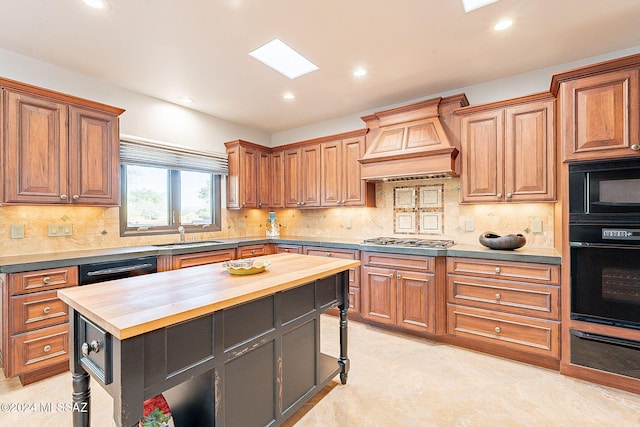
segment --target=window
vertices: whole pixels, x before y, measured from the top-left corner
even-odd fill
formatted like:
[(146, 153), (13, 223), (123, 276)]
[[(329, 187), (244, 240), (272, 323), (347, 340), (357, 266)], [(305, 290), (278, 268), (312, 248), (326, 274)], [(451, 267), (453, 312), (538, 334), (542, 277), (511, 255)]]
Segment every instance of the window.
[[(154, 234), (168, 234), (177, 233), (178, 226), (183, 226), (187, 232), (220, 231), (221, 176), (227, 161), (218, 155), (210, 159), (203, 159), (199, 152), (183, 149), (177, 151), (172, 148), (150, 146), (139, 142), (121, 141), (121, 156), (122, 202), (120, 210), (120, 227), (122, 236)], [(190, 157), (195, 153), (201, 156), (194, 159)]]

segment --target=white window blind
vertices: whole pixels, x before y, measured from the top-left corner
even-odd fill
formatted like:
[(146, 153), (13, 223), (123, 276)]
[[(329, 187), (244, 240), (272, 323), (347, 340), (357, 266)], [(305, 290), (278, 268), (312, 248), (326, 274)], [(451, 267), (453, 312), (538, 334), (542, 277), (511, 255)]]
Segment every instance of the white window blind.
[(228, 158), (226, 153), (207, 152), (161, 142), (128, 135), (120, 135), (120, 160), (122, 164), (131, 164), (148, 166), (163, 167), (171, 169), (206, 172), (224, 175), (228, 175)]

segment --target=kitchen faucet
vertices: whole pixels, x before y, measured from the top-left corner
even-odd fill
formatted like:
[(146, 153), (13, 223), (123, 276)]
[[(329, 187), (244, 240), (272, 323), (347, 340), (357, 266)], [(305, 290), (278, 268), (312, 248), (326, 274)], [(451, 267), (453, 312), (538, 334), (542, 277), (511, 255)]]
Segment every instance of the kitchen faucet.
[(180, 243), (184, 243), (185, 241), (185, 228), (181, 225), (182, 226), (178, 226), (178, 231), (180, 234)]

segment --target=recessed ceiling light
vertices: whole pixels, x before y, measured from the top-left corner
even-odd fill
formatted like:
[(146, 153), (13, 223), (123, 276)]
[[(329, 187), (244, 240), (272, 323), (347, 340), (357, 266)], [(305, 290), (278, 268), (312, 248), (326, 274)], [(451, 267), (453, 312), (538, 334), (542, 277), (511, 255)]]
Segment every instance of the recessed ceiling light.
[(179, 102), (185, 104), (189, 104), (193, 103), (193, 99), (188, 97), (181, 97), (177, 99)]
[(84, 3), (89, 6), (93, 8), (100, 9), (105, 9), (109, 7), (108, 1), (104, 0), (83, 0)]
[(357, 77), (363, 77), (367, 75), (367, 70), (363, 68), (357, 68), (357, 69), (353, 71), (353, 75)]
[(283, 99), (288, 100), (293, 100), (295, 99), (295, 95), (292, 93), (288, 92), (282, 95)]
[(499, 31), (505, 30), (506, 29), (512, 26), (513, 22), (513, 20), (511, 19), (504, 19), (500, 21), (494, 26), (494, 30)]
[(463, 7), (466, 13), (485, 6), (498, 1), (499, 0), (462, 0)]
[(249, 53), (249, 55), (291, 79), (293, 79), (318, 69), (318, 67), (307, 59), (294, 50), (279, 39), (275, 39), (270, 42), (255, 50)]

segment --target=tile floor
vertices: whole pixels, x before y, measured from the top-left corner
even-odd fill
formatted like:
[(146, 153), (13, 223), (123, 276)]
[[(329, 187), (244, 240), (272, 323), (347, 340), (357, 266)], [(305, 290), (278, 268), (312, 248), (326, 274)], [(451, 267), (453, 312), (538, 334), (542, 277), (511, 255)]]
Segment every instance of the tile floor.
[[(533, 426), (537, 427), (576, 426), (640, 426), (640, 395), (630, 393), (563, 376), (556, 372), (423, 339), (404, 336), (351, 321), (349, 328), (349, 351), (351, 366), (348, 384), (343, 386), (335, 382), (326, 387), (311, 404), (307, 404), (286, 423), (288, 427), (320, 427), (343, 426), (355, 427), (430, 426)], [(63, 404), (71, 399), (71, 379), (68, 372), (23, 388), (17, 379), (7, 379), (0, 375), (0, 403), (36, 403), (36, 411), (28, 413), (0, 413), (0, 426), (62, 427), (71, 425), (71, 415), (64, 412), (44, 412), (39, 409), (41, 403)], [(97, 384), (92, 389), (92, 427), (111, 427), (112, 400)], [(325, 316), (322, 321), (322, 348), (328, 354), (337, 354), (337, 317)]]

